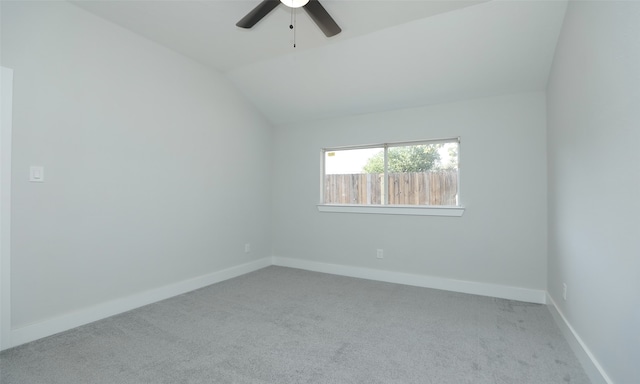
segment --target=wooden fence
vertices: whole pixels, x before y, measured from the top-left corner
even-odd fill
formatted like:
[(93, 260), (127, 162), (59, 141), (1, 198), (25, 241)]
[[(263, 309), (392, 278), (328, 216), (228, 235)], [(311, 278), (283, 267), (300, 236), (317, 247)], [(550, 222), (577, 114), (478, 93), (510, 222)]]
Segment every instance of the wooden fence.
[[(394, 173), (388, 174), (388, 190), (389, 194), (387, 204), (394, 205), (456, 205), (456, 196), (458, 192), (458, 175), (456, 170), (450, 171), (435, 171), (408, 173)], [(381, 198), (384, 189), (383, 182), (383, 174), (334, 174), (325, 176), (324, 197), (326, 204), (382, 204)]]

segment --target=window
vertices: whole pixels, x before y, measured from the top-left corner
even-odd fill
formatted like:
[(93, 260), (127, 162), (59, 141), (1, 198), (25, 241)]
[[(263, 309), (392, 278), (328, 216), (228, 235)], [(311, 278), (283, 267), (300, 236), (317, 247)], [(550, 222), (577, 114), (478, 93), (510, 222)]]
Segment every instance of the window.
[[(321, 204), (319, 206), (320, 211), (345, 212), (431, 214), (451, 216), (460, 216), (462, 212), (459, 200), (459, 160), (460, 142), (458, 138), (448, 139), (334, 148), (326, 148), (322, 150)], [(390, 210), (390, 208), (423, 208), (440, 209), (430, 212), (412, 209)], [(457, 211), (445, 212), (444, 208), (457, 208)], [(354, 210), (362, 207), (376, 208), (377, 209)]]

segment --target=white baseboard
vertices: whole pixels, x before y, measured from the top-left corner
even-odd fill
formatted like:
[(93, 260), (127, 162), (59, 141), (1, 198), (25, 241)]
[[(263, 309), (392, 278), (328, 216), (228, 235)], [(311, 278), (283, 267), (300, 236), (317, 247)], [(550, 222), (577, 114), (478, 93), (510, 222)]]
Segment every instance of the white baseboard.
[(80, 310), (19, 328), (11, 330), (10, 348), (48, 336), (115, 315), (207, 286), (261, 269), (271, 265), (271, 258), (263, 258), (258, 260), (225, 269), (202, 276), (165, 286), (119, 299), (84, 308)]
[(459, 280), (430, 276), (380, 270), (366, 268), (324, 263), (275, 256), (271, 259), (273, 265), (288, 267), (332, 274), (380, 281), (429, 288), (500, 298), (540, 304), (546, 304), (546, 291), (540, 290)]
[(386, 282), (444, 290), (535, 303), (546, 304), (546, 291), (452, 279), (430, 276), (388, 271), (287, 258), (275, 257), (265, 258), (159, 288), (89, 307), (53, 318), (11, 330), (9, 347), (13, 347), (99, 320), (166, 299), (273, 265)]
[(609, 377), (603, 368), (577, 333), (560, 310), (551, 296), (547, 292), (547, 299), (548, 307), (556, 323), (562, 332), (565, 338), (574, 352), (592, 383), (593, 384), (613, 384), (614, 382)]

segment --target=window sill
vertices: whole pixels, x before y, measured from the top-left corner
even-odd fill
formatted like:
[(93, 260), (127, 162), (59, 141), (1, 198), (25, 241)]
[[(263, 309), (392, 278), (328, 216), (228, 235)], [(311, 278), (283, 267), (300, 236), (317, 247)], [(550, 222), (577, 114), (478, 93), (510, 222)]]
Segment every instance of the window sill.
[(439, 216), (455, 217), (459, 217), (463, 215), (465, 208), (457, 206), (444, 206), (440, 207), (434, 206), (416, 206), (396, 205), (392, 206), (380, 205), (355, 205), (333, 204), (321, 204), (317, 205), (319, 212), (344, 213), (384, 214), (401, 215)]

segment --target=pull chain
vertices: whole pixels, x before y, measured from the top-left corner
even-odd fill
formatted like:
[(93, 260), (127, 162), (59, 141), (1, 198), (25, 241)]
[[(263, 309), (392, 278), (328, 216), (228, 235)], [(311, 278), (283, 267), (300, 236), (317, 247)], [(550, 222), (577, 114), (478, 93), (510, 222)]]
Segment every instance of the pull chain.
[(295, 28), (296, 18), (296, 14), (293, 7), (292, 9), (291, 7), (291, 16), (290, 29), (292, 29), (293, 33), (293, 47), (296, 48), (296, 32)]

